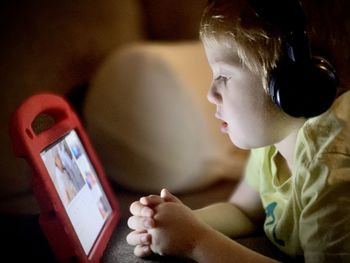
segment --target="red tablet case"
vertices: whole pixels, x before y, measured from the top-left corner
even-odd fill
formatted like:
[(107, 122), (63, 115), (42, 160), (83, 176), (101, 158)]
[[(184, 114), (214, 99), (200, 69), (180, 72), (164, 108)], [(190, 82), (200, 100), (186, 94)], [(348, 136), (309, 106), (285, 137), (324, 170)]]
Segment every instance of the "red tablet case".
[[(25, 158), (34, 170), (33, 174), (32, 187), (40, 208), (40, 213), (39, 222), (50, 244), (57, 259), (61, 262), (75, 261), (82, 262), (98, 262), (102, 256), (109, 240), (120, 218), (119, 204), (111, 188), (96, 154), (84, 129), (78, 117), (69, 104), (63, 97), (57, 95), (46, 93), (35, 95), (29, 98), (16, 110), (12, 116), (10, 124), (10, 134), (14, 151), (16, 156)], [(82, 143), (89, 158), (96, 172), (102, 187), (111, 206), (112, 210), (111, 214), (105, 223), (92, 248), (89, 254), (86, 255), (75, 232), (67, 214), (50, 177), (47, 169), (40, 156), (41, 152), (50, 145), (54, 143), (71, 130), (75, 130)]]

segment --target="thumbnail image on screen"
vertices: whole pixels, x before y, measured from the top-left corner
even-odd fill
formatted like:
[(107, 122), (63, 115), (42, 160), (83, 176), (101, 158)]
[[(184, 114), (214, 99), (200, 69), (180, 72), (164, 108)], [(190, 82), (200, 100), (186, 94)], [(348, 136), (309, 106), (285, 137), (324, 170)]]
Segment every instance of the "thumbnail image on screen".
[(88, 255), (104, 224), (110, 215), (112, 210), (94, 169), (76, 132), (73, 130), (40, 153), (41, 157), (48, 171), (55, 188), (72, 223), (74, 229), (86, 254)]

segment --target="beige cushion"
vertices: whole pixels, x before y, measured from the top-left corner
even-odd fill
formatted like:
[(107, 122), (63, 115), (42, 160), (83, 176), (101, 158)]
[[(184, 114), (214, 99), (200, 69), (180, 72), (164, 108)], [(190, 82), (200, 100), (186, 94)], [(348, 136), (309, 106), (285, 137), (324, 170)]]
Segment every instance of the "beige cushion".
[(198, 42), (162, 44), (143, 43), (117, 50), (101, 67), (93, 80), (87, 96), (84, 114), (87, 126), (95, 147), (109, 176), (118, 183), (134, 190), (149, 192), (159, 191), (164, 186), (175, 192), (182, 192), (200, 188), (223, 178), (231, 178), (236, 179), (240, 176), (246, 153), (234, 147), (227, 137), (219, 131), (220, 122), (214, 118), (215, 107), (207, 101), (206, 94), (211, 82), (211, 72), (207, 62), (202, 45)]

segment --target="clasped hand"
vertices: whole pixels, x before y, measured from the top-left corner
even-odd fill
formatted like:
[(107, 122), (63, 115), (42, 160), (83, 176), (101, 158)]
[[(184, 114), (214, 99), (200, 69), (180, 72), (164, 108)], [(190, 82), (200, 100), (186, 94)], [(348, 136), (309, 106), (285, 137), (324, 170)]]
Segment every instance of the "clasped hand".
[(155, 253), (162, 255), (174, 255), (191, 257), (191, 254), (198, 241), (205, 232), (206, 225), (196, 216), (192, 210), (183, 204), (180, 200), (164, 188), (159, 195), (152, 195), (143, 197), (131, 204), (130, 211), (132, 215), (128, 221), (128, 225), (133, 231), (128, 234), (127, 241), (130, 245), (135, 246), (134, 250), (134, 254), (139, 257), (145, 257)]

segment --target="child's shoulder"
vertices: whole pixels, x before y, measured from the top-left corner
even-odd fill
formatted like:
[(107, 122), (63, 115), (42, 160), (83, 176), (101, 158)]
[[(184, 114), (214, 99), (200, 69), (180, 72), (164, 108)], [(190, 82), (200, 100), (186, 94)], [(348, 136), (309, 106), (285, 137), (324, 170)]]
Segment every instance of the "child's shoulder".
[(300, 171), (304, 169), (305, 173), (301, 172), (299, 173), (311, 175), (315, 173), (319, 174), (316, 177), (320, 179), (320, 173), (324, 172), (326, 177), (324, 179), (329, 182), (332, 180), (333, 174), (339, 174), (340, 171), (344, 171), (349, 175), (345, 176), (349, 179), (344, 178), (346, 181), (350, 179), (350, 98), (350, 91), (340, 96), (329, 111), (317, 117), (308, 120), (300, 131), (296, 150), (295, 163), (299, 170)]
[(337, 98), (332, 107), (329, 111), (317, 117), (309, 119), (302, 128), (299, 134), (297, 144), (297, 156), (301, 156), (303, 152), (308, 154), (306, 156), (309, 162), (324, 155), (333, 153), (350, 155), (350, 90)]

